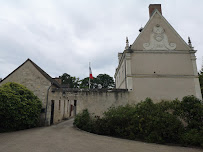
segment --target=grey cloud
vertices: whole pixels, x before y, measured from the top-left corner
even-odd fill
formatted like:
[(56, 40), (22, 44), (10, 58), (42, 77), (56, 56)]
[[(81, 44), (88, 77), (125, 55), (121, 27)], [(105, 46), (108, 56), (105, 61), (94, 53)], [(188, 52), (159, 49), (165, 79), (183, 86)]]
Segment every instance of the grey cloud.
[[(125, 37), (128, 36), (131, 45), (139, 34), (138, 29), (146, 24), (149, 18), (148, 9), (148, 5), (155, 2), (152, 0), (145, 1), (133, 0), (114, 0), (110, 1), (88, 0), (68, 0), (70, 1), (63, 0), (59, 1), (51, 0), (32, 0), (28, 1), (22, 0), (18, 3), (12, 2), (8, 0), (3, 2), (0, 8), (0, 55), (0, 66), (1, 67), (0, 77), (4, 77), (11, 72), (13, 68), (18, 66), (28, 58), (32, 59), (37, 64), (49, 74), (54, 77), (60, 75), (65, 72), (78, 77), (83, 78), (88, 76), (88, 63), (91, 62), (93, 74), (95, 76), (100, 73), (106, 73), (113, 76), (118, 63), (117, 58), (117, 53), (122, 52), (125, 46)], [(162, 3), (162, 9), (164, 17), (168, 20), (186, 42), (187, 36), (191, 36), (195, 48), (199, 50), (197, 54), (198, 69), (201, 67), (201, 59), (203, 47), (201, 40), (202, 31), (199, 27), (203, 26), (203, 19), (196, 15), (202, 8), (203, 2), (198, 1), (194, 4), (181, 0), (177, 2), (176, 0), (166, 1), (160, 0), (155, 3)], [(191, 8), (191, 5), (194, 5), (195, 9)], [(4, 59), (3, 64), (1, 59)]]

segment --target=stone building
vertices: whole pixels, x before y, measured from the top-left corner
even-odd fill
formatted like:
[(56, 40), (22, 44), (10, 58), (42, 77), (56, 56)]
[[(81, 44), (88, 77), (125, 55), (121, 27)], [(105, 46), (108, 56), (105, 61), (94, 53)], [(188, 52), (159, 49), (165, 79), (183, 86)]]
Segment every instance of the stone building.
[(43, 106), (41, 117), (41, 125), (51, 125), (73, 116), (84, 109), (88, 109), (90, 113), (93, 113), (101, 116), (109, 107), (130, 104), (134, 104), (146, 99), (148, 97), (152, 98), (155, 102), (163, 100), (172, 100), (176, 98), (183, 99), (181, 98), (187, 95), (193, 95), (202, 100), (196, 64), (195, 50), (193, 48), (190, 41), (188, 45), (178, 34), (162, 15), (161, 6), (162, 5), (154, 4), (149, 6), (149, 12), (150, 18), (144, 28), (140, 30), (140, 34), (130, 47), (127, 39), (124, 52), (118, 54), (119, 60), (119, 64), (116, 70), (115, 76), (116, 84), (116, 89), (105, 90), (105, 89), (92, 90), (86, 89), (71, 89), (67, 86), (61, 85), (61, 80), (58, 78), (52, 78), (36, 64), (32, 60), (28, 59), (21, 65), (5, 78), (1, 81), (0, 85), (4, 84), (7, 82), (16, 82), (25, 86), (41, 99)]
[(170, 24), (162, 15), (161, 4), (150, 4), (149, 7), (149, 20), (145, 26), (145, 27), (140, 29), (140, 33), (132, 45), (129, 46), (128, 38), (126, 41), (126, 46), (124, 52), (118, 54), (119, 62), (115, 75), (116, 88), (128, 89), (130, 93), (130, 100), (141, 101), (148, 97), (152, 98), (155, 101), (159, 101), (163, 99), (170, 100), (177, 98), (181, 99), (187, 95), (193, 95), (200, 99), (202, 99), (196, 64), (196, 58), (195, 56), (196, 50), (193, 49), (191, 42), (187, 44), (180, 36)]
[(42, 102), (42, 107), (43, 107), (41, 115), (41, 125), (48, 125), (55, 124), (73, 116), (80, 112), (84, 109), (88, 109), (92, 113), (97, 114), (95, 115), (100, 115), (110, 107), (115, 106), (124, 105), (128, 103), (128, 91), (125, 89), (116, 89), (109, 90), (103, 89), (99, 90), (79, 89), (72, 89), (67, 86), (62, 85), (60, 78), (51, 78), (49, 75), (30, 59), (27, 59), (24, 63), (17, 68), (6, 77), (3, 80), (0, 84), (0, 86), (8, 82), (15, 82), (23, 85), (33, 92)]
[(42, 101), (43, 107), (41, 117), (41, 125), (45, 125), (44, 124), (48, 125), (59, 122), (60, 121), (73, 115), (73, 103), (71, 103), (63, 93), (64, 92), (56, 92), (52, 91), (53, 89), (58, 90), (56, 89), (60, 89), (60, 83), (51, 77), (30, 59), (27, 59), (26, 61), (6, 77), (4, 78), (0, 84), (1, 85), (2, 85), (8, 82), (15, 82), (21, 84), (25, 86), (30, 90)]

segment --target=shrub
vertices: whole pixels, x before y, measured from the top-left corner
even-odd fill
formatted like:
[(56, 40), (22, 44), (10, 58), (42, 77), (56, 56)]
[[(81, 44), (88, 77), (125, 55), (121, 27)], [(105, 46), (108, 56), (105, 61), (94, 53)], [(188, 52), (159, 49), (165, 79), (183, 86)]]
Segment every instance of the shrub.
[(104, 121), (105, 125), (105, 133), (103, 134), (106, 134), (119, 137), (128, 138), (128, 132), (126, 130), (131, 128), (129, 128), (131, 121), (131, 120), (135, 112), (135, 110), (133, 106), (127, 105), (125, 106), (120, 106), (116, 108), (114, 107), (109, 108), (109, 110), (108, 111), (104, 113), (104, 117), (102, 119), (106, 121)]
[(0, 126), (0, 132), (5, 131), (18, 130), (25, 129), (37, 126), (39, 122), (39, 117), (41, 110), (42, 104), (38, 97), (36, 96), (29, 90), (22, 85), (15, 83), (11, 82), (13, 83), (7, 83), (0, 87), (0, 121), (1, 119)]
[(96, 116), (93, 118), (92, 125), (92, 132), (97, 134), (104, 135), (109, 135), (109, 127), (108, 127), (105, 119), (98, 117), (100, 116)]
[(203, 128), (203, 105), (202, 101), (197, 98), (193, 96), (187, 96), (183, 98), (181, 103), (180, 104), (179, 114), (181, 118), (185, 120), (187, 122), (188, 126), (187, 128), (190, 129), (195, 129), (193, 128), (200, 130), (200, 128)]
[(90, 132), (92, 132), (92, 121), (90, 117), (90, 115), (87, 109), (86, 109), (82, 111), (82, 113), (77, 114), (74, 120), (74, 123), (73, 124), (77, 127), (83, 130)]
[(190, 145), (201, 146), (203, 147), (203, 128), (200, 130), (195, 129), (191, 129), (187, 130), (183, 135), (182, 133), (182, 144), (186, 145)]
[(139, 124), (139, 128), (138, 132), (139, 136), (138, 137), (145, 140), (149, 142), (166, 143), (176, 143), (180, 141), (181, 134), (184, 130), (182, 123), (177, 118), (177, 117), (165, 111), (166, 109), (167, 108), (163, 108), (162, 109), (163, 105), (161, 106), (158, 104), (154, 104), (151, 99), (146, 99), (145, 101), (137, 104), (136, 109), (137, 114), (139, 118), (137, 122)]
[[(169, 101), (163, 101), (159, 103), (154, 104), (152, 100), (148, 98), (144, 101), (141, 102), (136, 105), (129, 105), (109, 108), (105, 113), (104, 111), (103, 117), (96, 116), (94, 117), (90, 116), (89, 112), (86, 110), (82, 113), (76, 116), (75, 121), (76, 126), (82, 129), (93, 132), (98, 134), (107, 135), (130, 139), (137, 139), (146, 141), (150, 142), (161, 143), (180, 143), (184, 145), (192, 145), (203, 146), (203, 128), (202, 124), (203, 110), (202, 101), (201, 101), (193, 96), (184, 97), (182, 101), (177, 100)], [(186, 123), (186, 127), (184, 127), (182, 121)]]

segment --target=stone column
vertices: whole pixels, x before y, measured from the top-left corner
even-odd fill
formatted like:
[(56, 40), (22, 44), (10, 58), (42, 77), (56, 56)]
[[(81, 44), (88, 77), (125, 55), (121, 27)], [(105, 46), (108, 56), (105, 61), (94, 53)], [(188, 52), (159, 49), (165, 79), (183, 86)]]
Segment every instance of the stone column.
[(202, 100), (202, 96), (200, 86), (198, 75), (196, 63), (196, 56), (195, 55), (196, 51), (195, 50), (191, 50), (190, 52), (192, 64), (193, 66), (193, 72), (195, 77), (196, 75), (196, 78), (194, 78), (195, 90), (196, 97), (200, 99), (201, 100)]
[(126, 59), (125, 63), (126, 61), (126, 79), (127, 83), (126, 81), (127, 85), (127, 89), (130, 91), (134, 90), (133, 89), (133, 83), (131, 75), (132, 75), (131, 68), (131, 53), (126, 53), (125, 61)]

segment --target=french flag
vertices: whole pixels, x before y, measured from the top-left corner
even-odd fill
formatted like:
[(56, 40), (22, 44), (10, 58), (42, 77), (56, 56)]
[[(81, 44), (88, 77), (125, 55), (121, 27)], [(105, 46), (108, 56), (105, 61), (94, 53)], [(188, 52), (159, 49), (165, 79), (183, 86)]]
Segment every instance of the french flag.
[(89, 79), (93, 79), (91, 67), (89, 65)]

